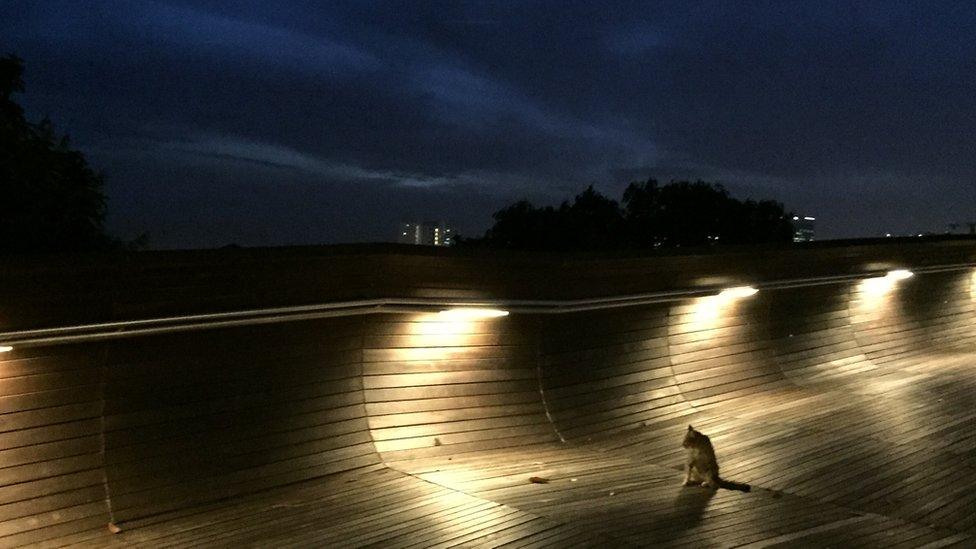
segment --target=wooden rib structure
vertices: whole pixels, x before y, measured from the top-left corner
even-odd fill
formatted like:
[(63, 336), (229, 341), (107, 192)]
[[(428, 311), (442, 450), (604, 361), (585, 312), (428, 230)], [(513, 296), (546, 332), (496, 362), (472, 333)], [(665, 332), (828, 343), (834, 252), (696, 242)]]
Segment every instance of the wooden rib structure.
[[(770, 288), (748, 299), (698, 297), (630, 307), (555, 314), (517, 314), (494, 320), (455, 320), (432, 312), (356, 315), (22, 347), (0, 355), (0, 546), (135, 545), (158, 547), (227, 545), (360, 547), (541, 546), (973, 546), (976, 528), (976, 241), (943, 240), (774, 249), (659, 257), (578, 257), (442, 253), (398, 247), (220, 251), (26, 261), (5, 265), (0, 293), (0, 332), (392, 297), (453, 300), (554, 302), (753, 283)], [(708, 434), (716, 447), (725, 477), (753, 485), (750, 494), (681, 487), (681, 435), (689, 423)], [(880, 273), (910, 267), (919, 273), (903, 281), (882, 280)], [(123, 532), (108, 534), (110, 521)]]

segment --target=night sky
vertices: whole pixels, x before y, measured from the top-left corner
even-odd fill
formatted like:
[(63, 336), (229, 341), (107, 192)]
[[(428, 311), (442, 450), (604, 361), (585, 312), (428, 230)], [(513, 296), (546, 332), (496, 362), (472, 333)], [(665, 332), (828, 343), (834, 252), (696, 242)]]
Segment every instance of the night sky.
[(662, 181), (700, 178), (724, 183), (736, 197), (775, 198), (799, 214), (817, 216), (819, 239), (945, 230), (948, 223), (976, 219), (976, 5), (972, 2), (593, 2), (319, 2), (213, 1), (25, 2), (5, 0), (0, 8), (0, 54), (14, 53), (25, 59), (27, 91), (18, 98), (34, 121), (47, 114), (106, 177), (110, 232), (127, 239), (146, 231), (156, 248), (303, 244), (394, 240), (401, 219), (448, 219), (466, 235), (479, 235), (491, 225), (491, 213), (519, 198), (553, 205), (590, 185), (618, 200), (627, 182), (653, 176)]

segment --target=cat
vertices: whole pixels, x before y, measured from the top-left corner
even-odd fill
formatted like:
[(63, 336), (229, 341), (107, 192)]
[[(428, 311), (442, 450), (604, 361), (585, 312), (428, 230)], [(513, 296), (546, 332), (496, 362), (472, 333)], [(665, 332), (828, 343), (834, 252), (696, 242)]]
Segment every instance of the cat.
[(682, 446), (688, 450), (687, 460), (685, 466), (685, 475), (683, 485), (688, 486), (701, 486), (713, 489), (722, 488), (747, 492), (751, 490), (750, 485), (723, 480), (719, 475), (719, 468), (713, 447), (709, 437), (689, 426), (683, 441)]

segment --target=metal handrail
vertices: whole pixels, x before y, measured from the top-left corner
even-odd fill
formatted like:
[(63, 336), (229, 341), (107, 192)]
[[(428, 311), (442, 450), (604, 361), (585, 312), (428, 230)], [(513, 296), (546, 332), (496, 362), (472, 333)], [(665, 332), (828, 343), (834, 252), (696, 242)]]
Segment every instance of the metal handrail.
[[(16, 331), (0, 333), (0, 345), (20, 347), (41, 346), (100, 341), (132, 337), (223, 328), (269, 324), (372, 314), (394, 314), (435, 312), (448, 308), (479, 307), (503, 308), (513, 314), (560, 314), (613, 309), (679, 301), (692, 298), (716, 295), (722, 287), (703, 287), (636, 294), (565, 300), (529, 300), (495, 299), (465, 300), (430, 298), (379, 298), (294, 306), (120, 321)], [(875, 270), (856, 274), (775, 280), (754, 284), (756, 288), (763, 291), (848, 283), (883, 275), (888, 271)], [(914, 268), (913, 273), (920, 274), (958, 271), (976, 267), (976, 263), (966, 263)]]

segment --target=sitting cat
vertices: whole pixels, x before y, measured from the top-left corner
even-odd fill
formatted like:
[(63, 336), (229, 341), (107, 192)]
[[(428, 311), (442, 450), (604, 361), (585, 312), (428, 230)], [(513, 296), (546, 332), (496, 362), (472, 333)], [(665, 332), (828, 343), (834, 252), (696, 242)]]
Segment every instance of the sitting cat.
[(689, 425), (682, 446), (688, 450), (688, 455), (685, 467), (684, 486), (699, 485), (713, 489), (722, 488), (749, 492), (751, 488), (748, 484), (744, 484), (723, 480), (719, 475), (719, 468), (713, 447), (709, 438)]

